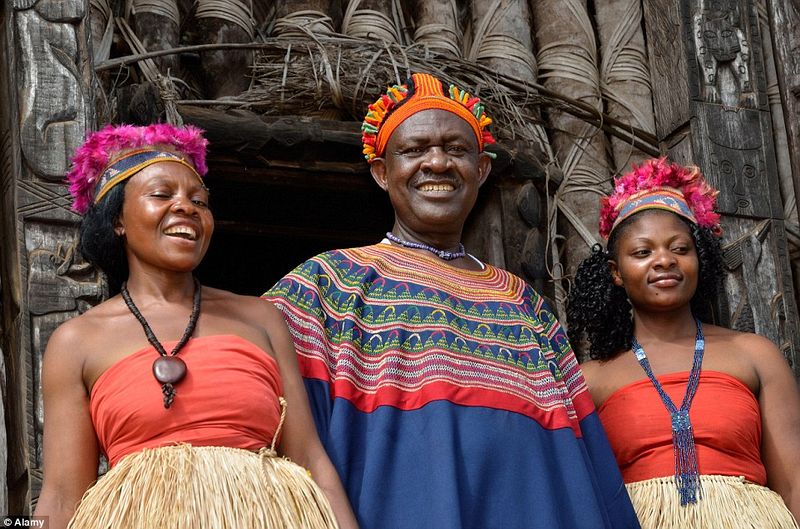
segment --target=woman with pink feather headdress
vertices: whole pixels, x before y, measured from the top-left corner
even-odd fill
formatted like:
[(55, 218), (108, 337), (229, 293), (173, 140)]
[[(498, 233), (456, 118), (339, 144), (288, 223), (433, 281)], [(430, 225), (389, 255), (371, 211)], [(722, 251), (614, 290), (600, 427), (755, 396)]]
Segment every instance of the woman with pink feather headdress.
[(582, 368), (643, 529), (688, 528), (797, 528), (795, 519), (800, 513), (800, 391), (783, 354), (770, 341), (754, 334), (734, 331), (710, 323), (722, 274), (719, 217), (714, 211), (717, 191), (709, 186), (696, 167), (689, 168), (654, 158), (616, 180), (612, 194), (601, 201), (600, 235), (608, 241), (604, 250), (599, 244), (578, 269), (568, 306), (569, 338), (577, 349), (588, 349)]
[[(113, 125), (91, 134), (75, 154), (68, 178), (76, 212), (82, 215), (79, 249), (84, 258), (106, 273), (112, 298), (60, 326), (51, 336), (44, 355), (42, 379), (44, 399), (44, 481), (35, 514), (49, 517), (50, 528), (254, 528), (327, 528), (356, 526), (338, 477), (317, 436), (299, 374), (291, 339), (282, 317), (272, 305), (261, 300), (200, 285), (193, 273), (206, 253), (215, 226), (204, 181), (207, 142), (198, 128), (160, 124), (141, 127)], [(105, 454), (111, 470), (97, 479), (98, 455)]]

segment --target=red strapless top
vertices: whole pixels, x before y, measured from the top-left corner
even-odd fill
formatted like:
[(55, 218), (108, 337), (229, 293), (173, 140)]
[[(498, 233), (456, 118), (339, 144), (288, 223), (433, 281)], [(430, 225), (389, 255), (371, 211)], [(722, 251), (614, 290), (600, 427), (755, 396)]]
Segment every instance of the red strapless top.
[[(690, 416), (695, 438), (699, 474), (706, 475), (744, 476), (748, 480), (762, 485), (766, 485), (766, 471), (760, 457), (761, 439), (761, 417), (758, 401), (746, 385), (732, 376), (717, 371), (702, 371), (699, 383), (690, 411)], [(670, 416), (649, 378), (622, 387), (616, 391), (599, 407), (598, 411), (626, 484), (653, 478), (675, 475)], [(686, 389), (689, 373), (683, 372), (656, 377), (677, 407), (682, 402)]]
[[(277, 363), (270, 355), (248, 340), (230, 334), (191, 338), (179, 354), (187, 366), (187, 375), (176, 386), (176, 398), (169, 409), (164, 408), (161, 387), (152, 374), (152, 363), (160, 354), (149, 345), (114, 364), (98, 378), (92, 389), (90, 399), (90, 413), (101, 448), (113, 467), (123, 456), (143, 449), (179, 443), (187, 443), (197, 446), (221, 446), (257, 450), (270, 444), (279, 421), (280, 407), (278, 400), (283, 390)], [(163, 343), (168, 352), (178, 342)]]

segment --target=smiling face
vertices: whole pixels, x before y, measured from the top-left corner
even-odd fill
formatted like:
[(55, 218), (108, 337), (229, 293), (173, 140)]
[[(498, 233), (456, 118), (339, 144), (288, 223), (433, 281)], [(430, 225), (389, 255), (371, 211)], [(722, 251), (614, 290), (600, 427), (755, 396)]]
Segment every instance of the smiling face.
[(147, 167), (132, 177), (125, 186), (125, 195), (122, 211), (115, 225), (115, 232), (124, 236), (126, 253), (131, 271), (137, 266), (147, 266), (176, 272), (190, 272), (199, 265), (207, 250), (214, 227), (213, 217), (208, 207), (209, 193), (199, 179), (189, 168), (177, 163), (161, 162)]
[(648, 210), (637, 214), (617, 229), (622, 230), (618, 235), (614, 260), (608, 261), (615, 284), (624, 288), (634, 308), (638, 311), (652, 311), (657, 312), (687, 309), (698, 285), (699, 264), (697, 252), (688, 226), (673, 213), (657, 210)]
[(424, 242), (459, 241), (465, 220), (475, 203), (479, 189), (488, 176), (491, 166), (488, 156), (478, 151), (478, 143), (473, 131), (467, 122), (448, 111), (433, 109), (414, 114), (397, 127), (387, 143), (384, 157), (375, 159), (371, 166), (372, 175), (380, 187), (388, 192), (395, 211), (395, 231), (404, 238)]

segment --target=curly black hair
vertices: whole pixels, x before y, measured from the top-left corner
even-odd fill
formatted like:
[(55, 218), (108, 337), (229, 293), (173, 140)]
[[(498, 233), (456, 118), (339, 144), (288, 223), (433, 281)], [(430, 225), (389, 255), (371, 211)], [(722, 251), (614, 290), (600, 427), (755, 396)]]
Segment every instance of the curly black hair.
[(119, 293), (121, 285), (127, 278), (129, 271), (123, 238), (114, 231), (115, 223), (121, 213), (124, 200), (124, 190), (127, 179), (112, 188), (104, 198), (97, 204), (93, 204), (83, 217), (79, 230), (79, 251), (86, 261), (98, 268), (106, 275), (109, 291), (112, 296)]
[[(614, 284), (608, 263), (610, 259), (616, 260), (618, 240), (630, 224), (631, 219), (637, 217), (640, 213), (627, 219), (610, 233), (606, 250), (599, 244), (594, 245), (591, 255), (579, 265), (573, 285), (568, 296), (567, 309), (568, 338), (581, 359), (610, 360), (630, 348), (633, 335), (633, 322), (632, 307), (624, 289)], [(681, 217), (675, 215), (688, 225), (697, 252), (699, 264), (698, 286), (690, 302), (692, 314), (707, 324), (712, 321), (722, 277), (722, 256), (720, 240), (710, 229), (701, 227)], [(588, 341), (588, 353), (584, 344)]]

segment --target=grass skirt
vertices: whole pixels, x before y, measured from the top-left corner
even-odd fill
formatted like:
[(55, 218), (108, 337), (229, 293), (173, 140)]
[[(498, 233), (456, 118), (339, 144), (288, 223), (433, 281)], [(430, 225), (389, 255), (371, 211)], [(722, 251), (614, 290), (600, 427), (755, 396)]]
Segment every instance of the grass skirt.
[(710, 475), (700, 475), (702, 495), (696, 504), (680, 505), (680, 498), (675, 485), (674, 477), (655, 478), (628, 484), (627, 489), (643, 529), (797, 529), (797, 523), (779, 495), (768, 488), (747, 481), (742, 477)]
[(329, 529), (337, 527), (335, 518), (325, 497), (305, 469), (265, 448), (257, 453), (241, 449), (221, 447), (195, 447), (184, 444), (143, 450), (126, 456), (85, 493), (68, 527), (72, 529), (227, 529)]

